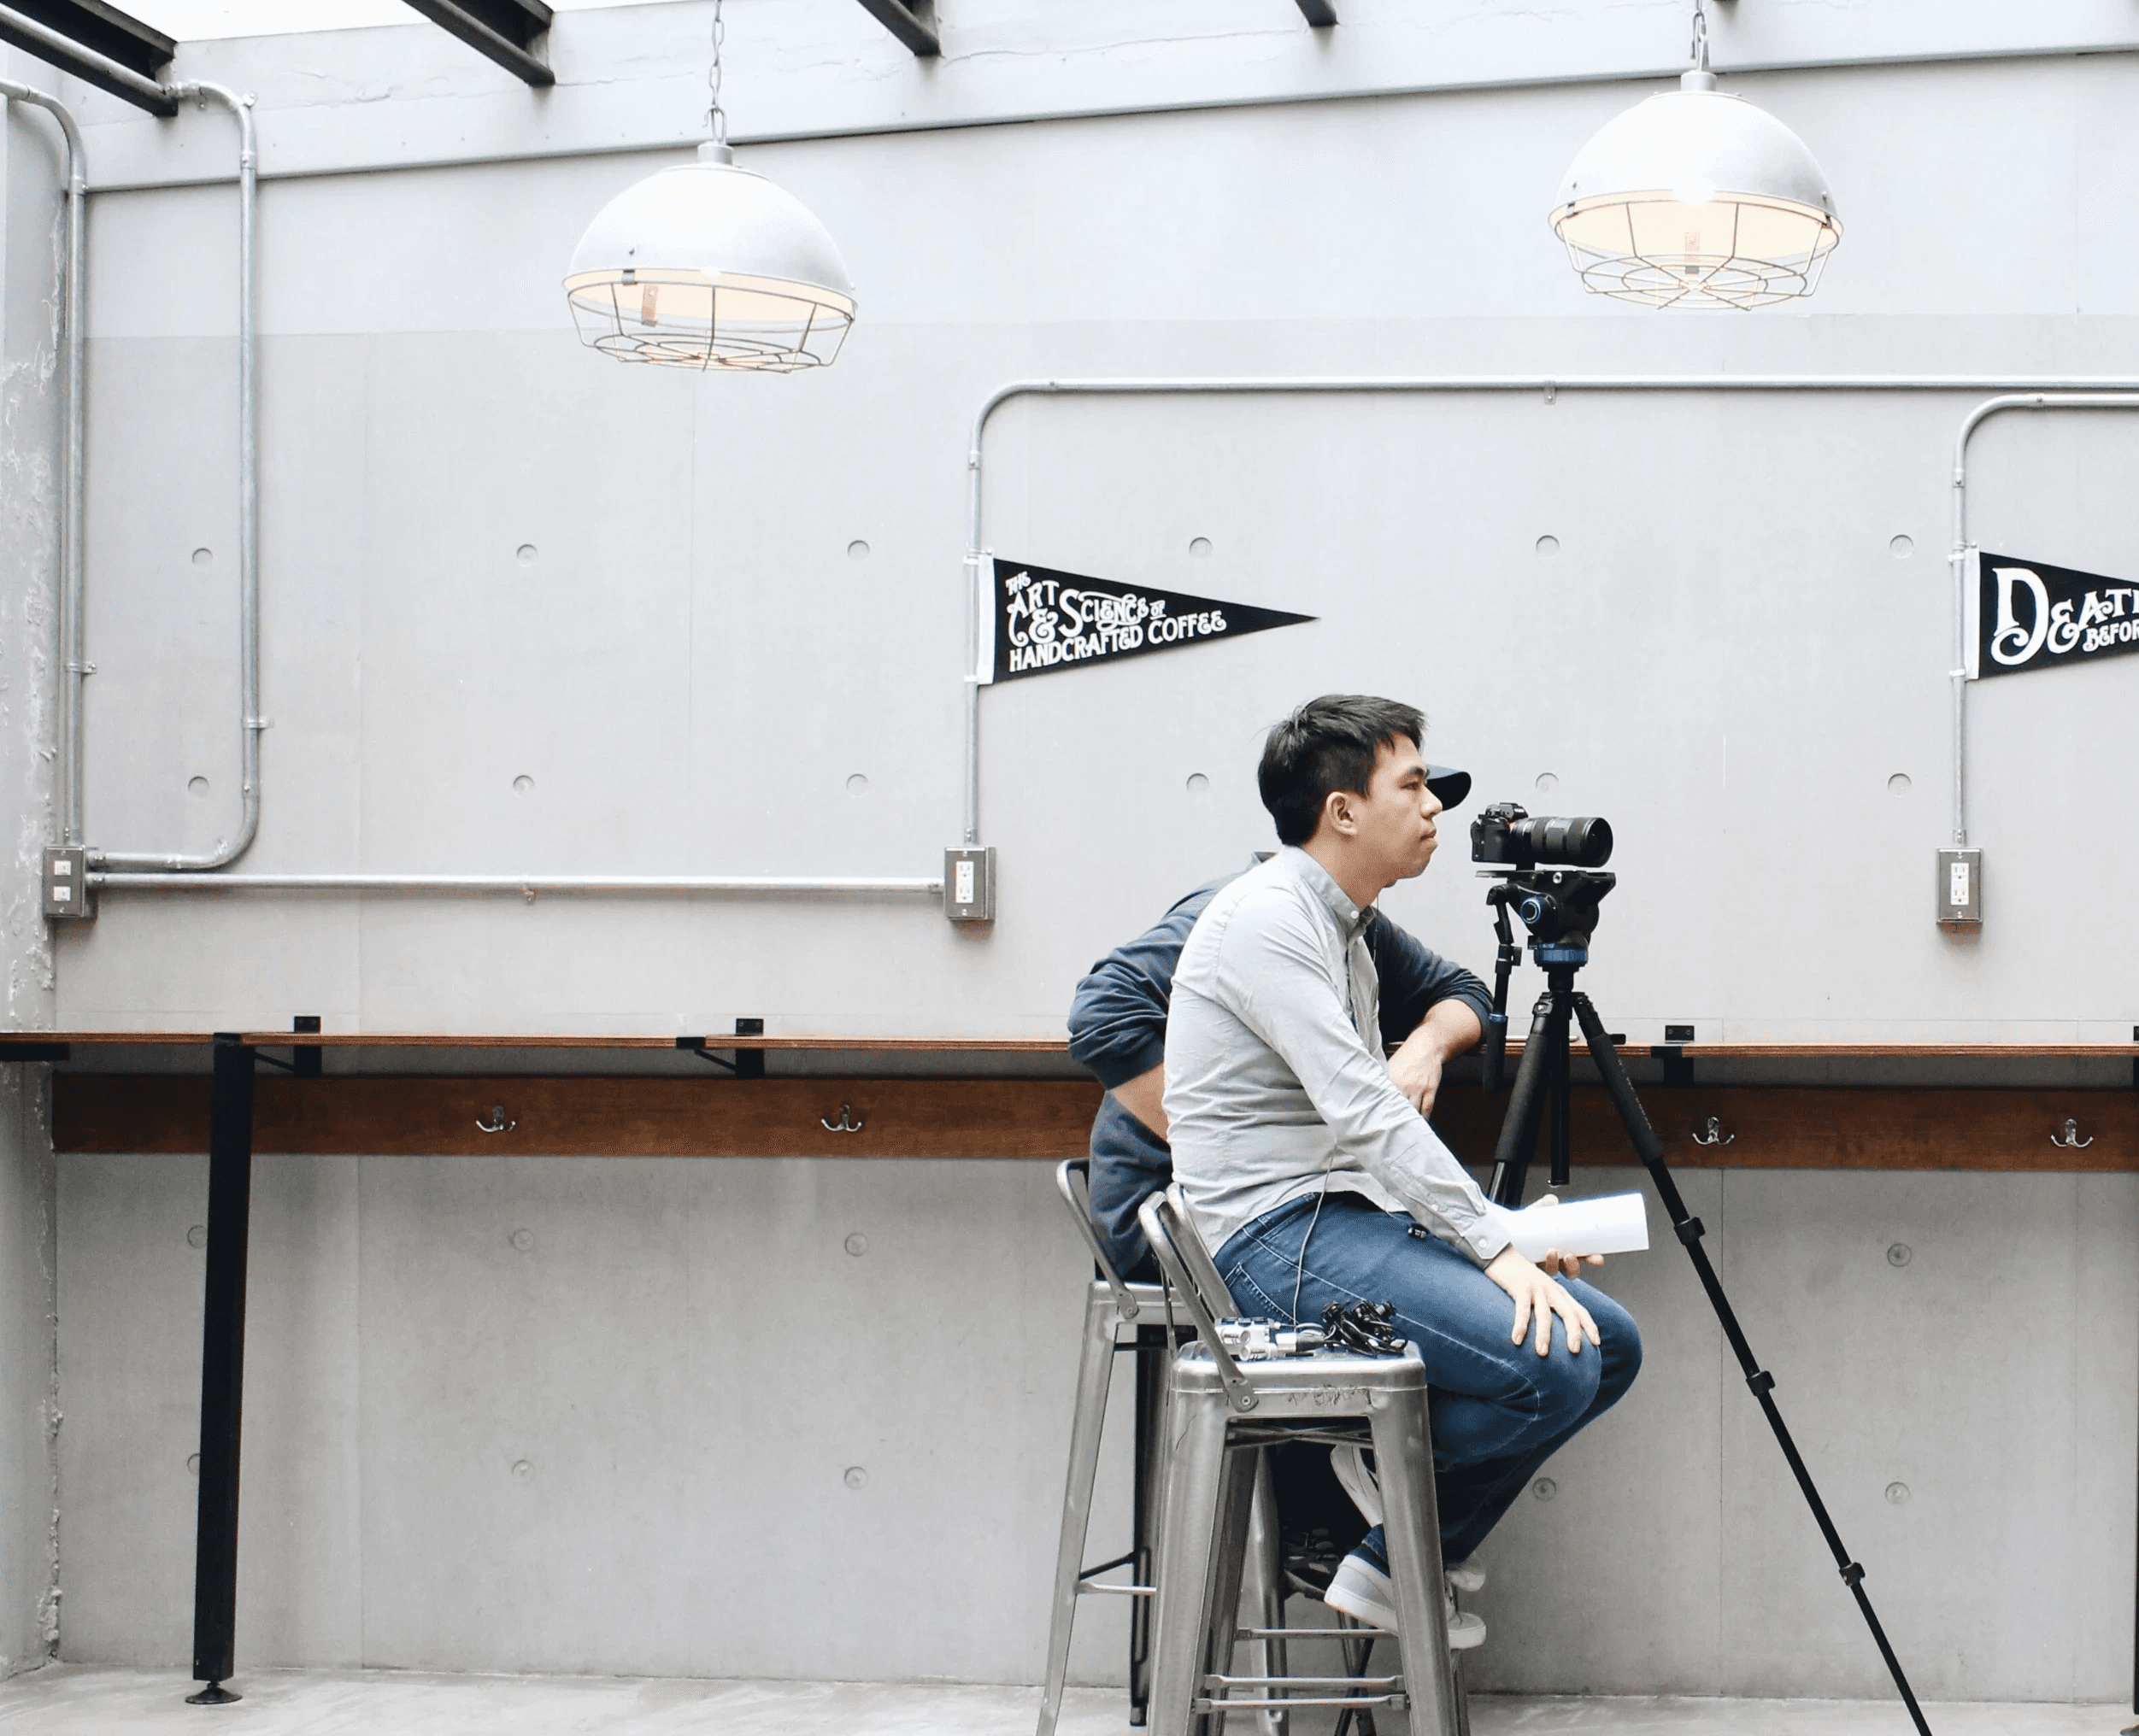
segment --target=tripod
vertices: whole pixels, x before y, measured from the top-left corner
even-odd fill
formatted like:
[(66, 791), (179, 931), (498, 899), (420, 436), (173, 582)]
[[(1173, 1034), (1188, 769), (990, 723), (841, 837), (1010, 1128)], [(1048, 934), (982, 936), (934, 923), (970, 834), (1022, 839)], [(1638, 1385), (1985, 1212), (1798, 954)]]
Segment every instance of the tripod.
[(1930, 1736), (1930, 1728), (1863, 1586), (1864, 1569), (1849, 1557), (1774, 1401), (1774, 1376), (1760, 1369), (1701, 1242), (1705, 1226), (1688, 1211), (1616, 1049), (1588, 996), (1574, 987), (1576, 972), (1587, 962), (1600, 901), (1615, 885), (1615, 876), (1589, 870), (1492, 871), (1500, 882), (1487, 893), (1500, 942), (1493, 1014), (1487, 1029), (1485, 1088), (1496, 1093), (1504, 1067), (1508, 978), (1521, 953), (1508, 920), (1511, 904), (1531, 935), (1532, 957), (1547, 971), (1547, 989), (1535, 1004), (1530, 1035), (1523, 1050), (1497, 1147), (1490, 1193), (1502, 1205), (1519, 1207), (1546, 1095), (1551, 1101), (1551, 1173), (1553, 1186), (1568, 1180), (1571, 1025), (1578, 1022), (1602, 1082), (1683, 1245), (1718, 1319), (1920, 1736)]

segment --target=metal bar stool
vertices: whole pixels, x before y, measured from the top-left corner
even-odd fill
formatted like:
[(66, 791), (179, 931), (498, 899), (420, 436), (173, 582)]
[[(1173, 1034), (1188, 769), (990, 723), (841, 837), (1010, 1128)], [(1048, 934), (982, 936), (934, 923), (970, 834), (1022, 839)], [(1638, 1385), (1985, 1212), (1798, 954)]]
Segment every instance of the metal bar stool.
[[(1317, 1705), (1360, 1711), (1379, 1705), (1408, 1712), (1411, 1736), (1454, 1736), (1464, 1722), (1451, 1670), (1424, 1370), (1414, 1349), (1396, 1358), (1324, 1350), (1303, 1356), (1239, 1362), (1216, 1332), (1217, 1310), (1232, 1311), (1230, 1295), (1189, 1218), (1177, 1186), (1144, 1200), (1138, 1218), (1171, 1292), (1191, 1317), (1199, 1341), (1177, 1354), (1169, 1387), (1167, 1431), (1171, 1447), (1158, 1565), (1152, 1722), (1157, 1736), (1219, 1736), (1227, 1711), (1259, 1710), (1274, 1723), (1290, 1710)], [(1268, 1485), (1265, 1446), (1302, 1438), (1337, 1445), (1369, 1441), (1376, 1451), (1391, 1580), (1399, 1612), (1400, 1676), (1288, 1676), (1273, 1648), (1309, 1630), (1287, 1630), (1278, 1619), (1243, 1630), (1237, 1620), (1256, 1487)], [(1233, 1647), (1242, 1639), (1263, 1641), (1266, 1668), (1254, 1676), (1231, 1674)]]
[[(1052, 1594), (1047, 1664), (1037, 1736), (1053, 1736), (1059, 1716), (1078, 1599), (1085, 1593), (1125, 1594), (1133, 1598), (1130, 1641), (1131, 1722), (1141, 1725), (1149, 1696), (1152, 1558), (1157, 1528), (1163, 1360), (1171, 1354), (1172, 1335), (1163, 1323), (1166, 1299), (1161, 1285), (1128, 1282), (1114, 1271), (1090, 1215), (1089, 1160), (1072, 1158), (1057, 1166), (1057, 1188), (1093, 1259), (1097, 1273), (1087, 1287), (1067, 1480)], [(1124, 1349), (1137, 1356), (1136, 1462), (1131, 1548), (1126, 1555), (1088, 1568), (1083, 1563), (1114, 1357)], [(1098, 1576), (1125, 1566), (1131, 1570), (1129, 1584), (1094, 1584)], [(1135, 1330), (1131, 1343), (1121, 1344), (1116, 1335), (1125, 1327)]]

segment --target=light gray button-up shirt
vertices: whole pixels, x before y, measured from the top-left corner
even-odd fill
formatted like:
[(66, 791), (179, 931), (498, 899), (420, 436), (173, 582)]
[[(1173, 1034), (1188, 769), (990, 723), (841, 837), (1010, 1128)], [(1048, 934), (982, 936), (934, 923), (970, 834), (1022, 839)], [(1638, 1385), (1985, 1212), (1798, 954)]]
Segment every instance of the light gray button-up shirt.
[(1254, 1218), (1327, 1183), (1329, 1191), (1357, 1193), (1389, 1211), (1402, 1212), (1484, 1265), (1509, 1241), (1478, 1184), (1393, 1082), (1379, 1051), (1378, 976), (1362, 934), (1366, 916), (1304, 849), (1289, 847), (1218, 891), (1190, 933), (1173, 980), (1166, 1034), (1165, 1106), (1174, 1170), (1198, 1230), (1213, 1252)]

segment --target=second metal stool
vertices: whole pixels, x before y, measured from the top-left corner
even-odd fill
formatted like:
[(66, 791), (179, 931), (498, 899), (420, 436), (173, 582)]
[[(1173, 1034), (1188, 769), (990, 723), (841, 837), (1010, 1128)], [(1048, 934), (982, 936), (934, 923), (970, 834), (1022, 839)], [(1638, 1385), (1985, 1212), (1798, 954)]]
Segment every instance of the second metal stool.
[[(1129, 1680), (1132, 1723), (1142, 1723), (1149, 1690), (1152, 1559), (1162, 1465), (1158, 1409), (1163, 1397), (1163, 1368), (1173, 1348), (1161, 1285), (1128, 1282), (1116, 1273), (1090, 1218), (1089, 1160), (1070, 1159), (1057, 1166), (1057, 1188), (1095, 1263), (1096, 1275), (1087, 1286), (1067, 1487), (1051, 1598), (1049, 1649), (1037, 1736), (1053, 1736), (1060, 1714), (1077, 1604), (1087, 1593), (1110, 1592), (1131, 1598)], [(1131, 1545), (1126, 1555), (1089, 1568), (1083, 1563), (1114, 1357), (1123, 1349), (1134, 1351), (1137, 1368), (1136, 1464)], [(1131, 1577), (1127, 1585), (1095, 1583), (1100, 1575), (1126, 1567)], [(1136, 1329), (1135, 1342), (1122, 1346), (1116, 1336), (1124, 1326)]]
[[(1414, 1349), (1396, 1358), (1329, 1351), (1249, 1363), (1235, 1360), (1218, 1335), (1213, 1306), (1229, 1306), (1225, 1286), (1188, 1218), (1177, 1188), (1145, 1200), (1138, 1217), (1172, 1291), (1193, 1319), (1199, 1340), (1174, 1359), (1166, 1422), (1170, 1455), (1159, 1559), (1151, 1721), (1156, 1736), (1191, 1736), (1219, 1725), (1228, 1711), (1259, 1710), (1274, 1721), (1296, 1708), (1386, 1706), (1407, 1711), (1411, 1736), (1454, 1736), (1461, 1721), (1450, 1663), (1424, 1369)], [(1376, 1451), (1392, 1586), (1398, 1604), (1401, 1676), (1285, 1676), (1274, 1661), (1257, 1676), (1230, 1673), (1237, 1640), (1262, 1640), (1267, 1659), (1285, 1637), (1306, 1637), (1275, 1624), (1243, 1630), (1236, 1624), (1252, 1505), (1268, 1444), (1305, 1439), (1337, 1444), (1366, 1440)]]

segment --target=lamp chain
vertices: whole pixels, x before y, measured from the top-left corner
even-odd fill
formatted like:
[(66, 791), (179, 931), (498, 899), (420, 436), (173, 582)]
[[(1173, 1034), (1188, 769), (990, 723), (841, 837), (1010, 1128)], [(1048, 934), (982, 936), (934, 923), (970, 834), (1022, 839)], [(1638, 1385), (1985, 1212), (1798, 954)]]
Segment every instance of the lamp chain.
[(712, 57), (708, 76), (710, 101), (708, 123), (714, 143), (725, 144), (727, 134), (727, 120), (720, 101), (722, 81), (722, 52), (725, 33), (722, 0), (714, 0), (711, 29)]
[(1709, 71), (1707, 19), (1701, 0), (1694, 0), (1690, 53), (1696, 70)]

